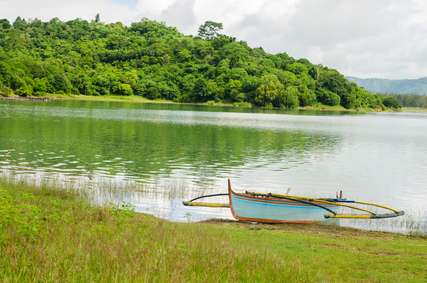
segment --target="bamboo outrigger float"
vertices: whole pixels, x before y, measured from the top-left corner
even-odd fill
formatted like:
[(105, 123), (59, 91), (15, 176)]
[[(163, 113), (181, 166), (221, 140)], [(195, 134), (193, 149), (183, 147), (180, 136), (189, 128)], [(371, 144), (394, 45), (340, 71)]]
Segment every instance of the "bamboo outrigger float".
[[(240, 221), (245, 221), (267, 223), (309, 223), (321, 221), (329, 218), (344, 219), (380, 219), (396, 217), (404, 215), (404, 211), (400, 211), (384, 205), (346, 199), (342, 197), (342, 192), (335, 198), (312, 198), (282, 194), (252, 192), (238, 193), (232, 190), (230, 181), (228, 178), (228, 193), (213, 194), (201, 196), (182, 203), (187, 206), (197, 206), (217, 208), (230, 208), (234, 218)], [(228, 196), (228, 203), (219, 203), (197, 202), (200, 199), (219, 196)], [(364, 209), (355, 205), (363, 205), (374, 208), (379, 208), (389, 212), (385, 213), (376, 213), (369, 209)], [(344, 208), (358, 213), (341, 214), (339, 211)]]

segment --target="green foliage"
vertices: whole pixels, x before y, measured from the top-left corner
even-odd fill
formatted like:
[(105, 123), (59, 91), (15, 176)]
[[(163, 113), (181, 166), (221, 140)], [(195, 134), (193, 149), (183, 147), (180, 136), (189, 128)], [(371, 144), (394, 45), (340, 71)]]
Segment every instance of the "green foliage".
[(125, 96), (133, 95), (133, 91), (130, 85), (128, 84), (121, 83), (113, 87), (113, 93), (120, 95), (127, 95)]
[(244, 93), (240, 92), (242, 91), (242, 84), (241, 80), (236, 80), (232, 79), (227, 83), (225, 91), (226, 93), (226, 100), (233, 102), (240, 102), (244, 101), (245, 97)]
[(16, 90), (16, 94), (20, 95), (18, 96), (23, 96), (25, 97), (31, 95), (33, 92), (33, 90), (31, 86), (26, 84), (24, 84)]
[(276, 107), (280, 107), (282, 108), (293, 109), (299, 106), (298, 95), (299, 93), (297, 88), (292, 86), (283, 89), (275, 98), (272, 104)]
[(200, 26), (198, 31), (198, 35), (200, 38), (210, 40), (216, 38), (219, 34), (219, 33), (223, 28), (223, 27), (222, 23), (215, 22), (211, 21), (207, 21), (202, 25)]
[(303, 92), (299, 92), (298, 95), (299, 105), (304, 106), (309, 106), (313, 105), (316, 101), (316, 95), (314, 91), (308, 89), (304, 89)]
[[(37, 207), (31, 204), (32, 195), (27, 193), (19, 192), (12, 192), (0, 187), (0, 245), (7, 240), (11, 240), (7, 232), (12, 228), (17, 236), (21, 236), (27, 239), (30, 239), (36, 237), (40, 228), (40, 209)], [(16, 202), (17, 195), (21, 201)]]
[(401, 95), (395, 95), (394, 93), (393, 97), (399, 102), (399, 104), (405, 107), (412, 107), (427, 108), (427, 96), (419, 95), (409, 95), (405, 94)]
[(201, 78), (199, 78), (195, 83), (193, 89), (191, 97), (193, 98), (192, 100), (196, 102), (206, 102), (210, 100), (212, 100), (216, 97), (212, 91), (212, 87), (209, 87), (209, 85), (207, 81)]
[[(258, 87), (256, 89), (256, 93), (254, 101), (256, 105), (261, 106), (270, 106), (274, 100), (277, 100), (283, 94), (284, 90), (283, 86), (275, 75), (264, 75), (260, 80)], [(274, 106), (280, 106), (280, 101)]]
[(6, 19), (0, 19), (0, 29), (9, 29), (11, 26), (8, 20)]
[(305, 59), (296, 60), (285, 53), (274, 55), (266, 53), (262, 48), (250, 48), (247, 43), (220, 33), (223, 27), (221, 23), (207, 21), (199, 28), (199, 37), (186, 36), (180, 33), (174, 28), (158, 22), (145, 19), (127, 26), (120, 23), (108, 24), (102, 23), (98, 14), (92, 22), (79, 19), (64, 22), (55, 18), (46, 23), (37, 19), (27, 21), (19, 16), (11, 25), (8, 20), (0, 19), (0, 87), (3, 93), (9, 89), (21, 96), (38, 95), (47, 95), (53, 93), (95, 95), (143, 96), (150, 99), (165, 99), (184, 102), (205, 102), (209, 101), (239, 103), (251, 103), (258, 106), (293, 108), (321, 103), (332, 105), (340, 104), (347, 108), (369, 107), (374, 108), (383, 108), (382, 99), (350, 82), (335, 70), (318, 65), (314, 65)]
[(391, 108), (393, 108), (397, 109), (402, 107), (402, 106), (396, 98), (392, 96), (386, 96), (388, 97), (384, 97), (383, 102), (384, 106)]
[(319, 75), (318, 86), (332, 92), (336, 94), (342, 98), (347, 95), (352, 94), (350, 82), (346, 80), (344, 76), (336, 71), (337, 70), (333, 70), (325, 68), (326, 69), (321, 70), (321, 71)]
[(340, 103), (340, 96), (337, 95), (337, 94), (326, 89), (320, 88), (322, 89), (318, 89), (317, 94), (316, 92), (317, 100), (321, 103), (327, 105), (333, 106), (341, 104)]
[(133, 208), (125, 204), (121, 209), (106, 207), (92, 207), (79, 197), (57, 189), (44, 189), (0, 183), (0, 282), (249, 282), (424, 282), (427, 271), (425, 260), (427, 249), (425, 237), (361, 231), (325, 225), (257, 225), (221, 222), (215, 223), (177, 223), (161, 220), (148, 215), (133, 212)]
[(9, 88), (5, 87), (0, 84), (0, 96), (5, 97), (13, 96), (13, 91)]

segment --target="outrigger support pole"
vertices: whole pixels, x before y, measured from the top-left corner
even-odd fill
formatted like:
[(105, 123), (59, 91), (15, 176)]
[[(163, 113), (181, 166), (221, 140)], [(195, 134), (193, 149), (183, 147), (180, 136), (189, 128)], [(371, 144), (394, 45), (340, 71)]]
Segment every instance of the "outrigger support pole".
[(183, 205), (188, 206), (192, 206), (211, 207), (221, 207), (228, 208), (230, 204), (226, 203), (215, 203), (197, 202), (193, 202), (196, 200), (209, 197), (226, 196), (230, 195), (227, 193), (219, 193), (221, 194), (216, 194), (206, 195), (194, 198), (188, 201), (183, 201)]

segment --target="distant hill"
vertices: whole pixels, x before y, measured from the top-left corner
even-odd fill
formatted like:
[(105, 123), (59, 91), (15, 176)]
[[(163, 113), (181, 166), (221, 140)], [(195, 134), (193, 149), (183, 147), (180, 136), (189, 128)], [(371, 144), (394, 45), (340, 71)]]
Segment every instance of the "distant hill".
[(359, 85), (370, 91), (378, 93), (410, 94), (427, 95), (427, 77), (416, 79), (411, 79), (393, 80), (387, 79), (369, 78), (365, 79), (354, 77), (347, 77), (350, 81), (354, 81)]
[(336, 70), (313, 64), (306, 59), (295, 59), (285, 53), (269, 54), (261, 48), (251, 48), (247, 43), (226, 35), (222, 34), (222, 24), (209, 21), (200, 26), (198, 36), (184, 35), (175, 28), (158, 22), (146, 19), (127, 25), (120, 23), (109, 24), (100, 22), (99, 16), (92, 21), (77, 19), (64, 22), (57, 18), (46, 22), (36, 19), (28, 20), (18, 17), (12, 24), (6, 19), (0, 19), (0, 95), (9, 95), (16, 94), (21, 96), (44, 95), (56, 93), (92, 95), (98, 96), (114, 94), (126, 96), (135, 95), (153, 99), (165, 99), (180, 102), (193, 102), (202, 103), (210, 101), (250, 104), (262, 107), (273, 107), (292, 108), (321, 104), (333, 106), (341, 105), (346, 108), (368, 108), (383, 109), (388, 102), (351, 82)]

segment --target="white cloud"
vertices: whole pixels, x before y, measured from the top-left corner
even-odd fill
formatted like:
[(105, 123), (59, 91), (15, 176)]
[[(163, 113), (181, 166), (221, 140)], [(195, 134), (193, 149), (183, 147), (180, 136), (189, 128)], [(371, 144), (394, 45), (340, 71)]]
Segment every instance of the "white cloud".
[(13, 20), (18, 16), (31, 19), (38, 18), (44, 20), (48, 20), (54, 17), (57, 17), (64, 20), (68, 20), (76, 18), (93, 19), (97, 13), (100, 13), (102, 20), (110, 22), (122, 21), (129, 22), (129, 20), (137, 15), (137, 11), (123, 4), (116, 4), (109, 0), (75, 0), (71, 1), (63, 0), (42, 0), (38, 1), (18, 0), (0, 0), (0, 18), (6, 18)]
[[(194, 9), (194, 5), (196, 0), (179, 0), (181, 1), (176, 1), (161, 12), (160, 17), (162, 20), (173, 26), (179, 26), (181, 32), (188, 33), (193, 33), (193, 29), (197, 24), (197, 20)], [(181, 16), (185, 14), (185, 17)]]
[(58, 17), (66, 20), (78, 17), (92, 20), (95, 14), (99, 12), (103, 21), (110, 22), (121, 21), (127, 23), (146, 17), (163, 21), (178, 28), (185, 33), (195, 33), (199, 25), (207, 20), (224, 22), (225, 33), (247, 41), (253, 46), (262, 46), (267, 50), (273, 52), (285, 51), (296, 57), (306, 57), (314, 62), (334, 67), (346, 74), (367, 77), (371, 76), (392, 78), (415, 77), (427, 76), (427, 1), (419, 0), (357, 0), (180, 0), (96, 0), (88, 1), (42, 0), (36, 1), (14, 0), (0, 0), (0, 17), (12, 20), (18, 16), (47, 20), (53, 17)]

